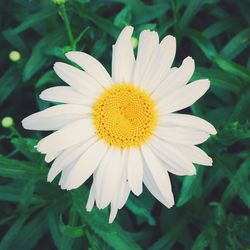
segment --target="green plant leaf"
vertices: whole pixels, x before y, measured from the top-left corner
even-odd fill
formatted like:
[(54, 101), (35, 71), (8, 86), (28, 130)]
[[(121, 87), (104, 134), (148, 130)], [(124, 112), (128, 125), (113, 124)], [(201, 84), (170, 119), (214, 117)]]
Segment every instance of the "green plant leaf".
[(152, 226), (156, 224), (156, 222), (155, 220), (150, 213), (151, 212), (147, 210), (140, 201), (141, 200), (134, 198), (136, 197), (131, 196), (128, 200), (126, 204), (127, 208), (131, 211), (136, 215), (145, 219), (146, 221), (147, 219), (148, 224)]
[(211, 241), (213, 241), (217, 234), (217, 233), (216, 229), (212, 226), (207, 226), (209, 227), (205, 227), (196, 239), (192, 247), (192, 250), (200, 250), (204, 249), (209, 245)]
[[(182, 206), (187, 202), (194, 196), (200, 195), (198, 194), (201, 193), (202, 182), (203, 170), (202, 168), (197, 167), (197, 174), (192, 176), (186, 176), (184, 179), (182, 186), (180, 195), (176, 204), (177, 207), (181, 207)], [(198, 191), (199, 189), (199, 193)]]
[(4, 102), (11, 94), (15, 89), (19, 82), (18, 79), (18, 71), (16, 67), (15, 66), (11, 66), (0, 79), (0, 94), (1, 92), (0, 99), (0, 104)]
[[(248, 157), (240, 166), (240, 167), (234, 175), (230, 181), (230, 182), (225, 191), (222, 197), (222, 202), (224, 206), (225, 206), (231, 202), (234, 197), (244, 189), (246, 184), (250, 184), (248, 182), (248, 178), (250, 171), (250, 157)], [(249, 207), (249, 196), (247, 200), (246, 200)], [(249, 189), (248, 192), (250, 191)]]
[(35, 166), (29, 162), (9, 159), (5, 157), (0, 155), (0, 176), (3, 177), (14, 179), (26, 180), (38, 175), (38, 173), (41, 178), (45, 178), (46, 173), (47, 175), (47, 170), (44, 168), (40, 168), (37, 166)]
[(126, 250), (135, 249), (141, 249), (134, 241), (130, 235), (117, 224), (114, 221), (112, 224), (108, 224), (107, 216), (104, 216), (104, 212), (94, 209), (89, 213), (85, 211), (83, 207), (87, 201), (87, 192), (86, 187), (83, 193), (80, 189), (71, 191), (74, 206), (76, 210), (82, 218), (85, 223), (101, 238), (109, 245), (115, 249)]
[(236, 57), (249, 46), (250, 42), (250, 28), (246, 28), (248, 29), (245, 29), (240, 32), (227, 43), (223, 48), (220, 53), (223, 58), (229, 59), (231, 60), (235, 58)]

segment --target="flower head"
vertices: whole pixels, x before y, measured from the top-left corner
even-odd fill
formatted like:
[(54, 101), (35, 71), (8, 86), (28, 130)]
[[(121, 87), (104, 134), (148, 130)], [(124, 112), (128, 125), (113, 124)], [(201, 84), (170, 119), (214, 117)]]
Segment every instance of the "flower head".
[(2, 126), (2, 127), (7, 128), (9, 128), (13, 126), (14, 122), (13, 118), (8, 116), (7, 116), (3, 118), (1, 122)]
[(19, 51), (11, 51), (9, 54), (9, 59), (14, 62), (16, 62), (20, 60), (21, 59), (21, 55)]
[(42, 139), (37, 146), (38, 151), (45, 154), (45, 162), (54, 161), (47, 177), (50, 182), (62, 171), (59, 185), (64, 189), (68, 190), (80, 187), (87, 179), (93, 175), (93, 180), (86, 208), (90, 212), (95, 202), (98, 208), (104, 208), (111, 204), (110, 222), (114, 221), (117, 211), (123, 207), (131, 191), (137, 196), (142, 193), (144, 183), (148, 190), (163, 204), (168, 208), (175, 204), (168, 172), (178, 175), (192, 175), (196, 173), (194, 163), (205, 165), (212, 165), (212, 159), (196, 145), (208, 140), (209, 134), (216, 134), (215, 128), (209, 123), (201, 118), (186, 114), (174, 113), (190, 106), (204, 94), (209, 88), (209, 82), (206, 78), (188, 84), (195, 68), (194, 61), (191, 57), (187, 57), (179, 68), (171, 68), (174, 59), (176, 48), (176, 42), (174, 36), (166, 36), (159, 44), (159, 38), (157, 32), (145, 30), (140, 34), (137, 55), (135, 59), (131, 38), (133, 30), (132, 26), (126, 26), (122, 31), (113, 47), (112, 64), (112, 77), (96, 59), (83, 52), (69, 52), (65, 54), (69, 60), (79, 65), (83, 70), (61, 62), (55, 63), (54, 69), (58, 76), (70, 86), (53, 87), (43, 91), (39, 97), (44, 100), (63, 103), (31, 115), (22, 121), (24, 128), (35, 130), (57, 130), (50, 135)]

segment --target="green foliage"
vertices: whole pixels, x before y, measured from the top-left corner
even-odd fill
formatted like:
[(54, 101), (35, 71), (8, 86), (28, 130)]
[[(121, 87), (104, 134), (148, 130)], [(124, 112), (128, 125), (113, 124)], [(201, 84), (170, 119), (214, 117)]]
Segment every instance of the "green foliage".
[[(131, 250), (138, 249), (162, 250), (170, 249), (217, 250), (224, 249), (241, 250), (250, 249), (250, 220), (249, 216), (250, 200), (250, 67), (250, 6), (249, 1), (217, 0), (168, 0), (152, 0), (148, 1), (136, 0), (112, 0), (108, 1), (68, 0), (65, 5), (56, 5), (50, 0), (41, 0), (33, 1), (19, 0), (17, 1), (0, 1), (1, 17), (0, 97), (1, 113), (1, 120), (7, 116), (13, 117), (15, 125), (8, 128), (0, 127), (0, 250), (25, 249), (48, 249), (71, 250), (90, 249), (94, 250), (105, 249)], [(67, 61), (63, 53), (73, 50), (80, 50), (89, 53), (99, 59), (110, 72), (111, 61), (111, 47), (124, 25), (133, 25), (135, 29), (134, 35), (137, 39), (142, 29), (155, 29), (162, 38), (169, 33), (176, 36), (178, 45), (175, 66), (179, 66), (185, 57), (191, 56), (195, 59), (196, 69), (192, 79), (208, 78), (211, 82), (211, 87), (206, 95), (189, 110), (214, 124), (219, 133), (205, 143), (203, 148), (214, 160), (213, 167), (197, 166), (197, 175), (181, 177), (171, 176), (176, 203), (173, 208), (168, 209), (156, 201), (146, 189), (140, 197), (131, 196), (113, 224), (108, 224), (108, 209), (101, 210), (95, 209), (90, 213), (85, 210), (89, 189), (89, 184), (70, 192), (59, 189), (57, 179), (52, 183), (46, 182), (49, 166), (44, 161), (44, 157), (35, 150), (34, 146), (45, 133), (24, 131), (20, 123), (21, 119), (33, 112), (49, 106), (38, 98), (40, 92), (48, 87), (56, 86), (61, 82), (52, 69), (55, 61)], [(12, 62), (8, 57), (11, 51), (19, 51), (21, 58)]]

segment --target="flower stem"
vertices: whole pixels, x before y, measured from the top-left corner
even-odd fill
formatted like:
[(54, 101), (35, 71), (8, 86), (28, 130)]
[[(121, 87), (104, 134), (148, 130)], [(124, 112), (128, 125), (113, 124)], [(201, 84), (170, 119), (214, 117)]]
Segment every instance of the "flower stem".
[(75, 46), (74, 45), (74, 40), (72, 32), (69, 21), (68, 16), (66, 12), (66, 9), (64, 4), (63, 3), (60, 7), (60, 13), (64, 22), (65, 27), (67, 32), (69, 41), (72, 48), (73, 50)]

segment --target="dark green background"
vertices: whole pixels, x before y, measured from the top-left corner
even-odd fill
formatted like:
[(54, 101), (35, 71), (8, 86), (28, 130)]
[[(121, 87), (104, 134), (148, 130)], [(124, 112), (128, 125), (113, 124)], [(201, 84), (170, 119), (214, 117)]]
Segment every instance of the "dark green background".
[[(6, 116), (14, 117), (15, 126), (8, 129), (1, 127), (0, 156), (0, 250), (23, 249), (117, 249), (121, 250), (146, 249), (154, 250), (165, 249), (216, 249), (243, 250), (250, 249), (250, 219), (248, 215), (250, 204), (250, 185), (249, 181), (250, 161), (250, 26), (250, 2), (246, 0), (186, 0), (150, 0), (146, 1), (128, 0), (104, 1), (72, 0), (61, 6), (53, 4), (51, 1), (19, 0), (14, 1), (0, 0), (0, 25), (1, 29), (0, 44), (0, 91), (1, 119)], [(135, 38), (144, 29), (155, 29), (162, 38), (169, 33), (177, 37), (177, 53), (174, 65), (179, 66), (184, 57), (191, 56), (195, 59), (196, 67), (193, 79), (210, 78), (211, 87), (204, 97), (186, 111), (206, 119), (217, 127), (218, 134), (210, 138), (202, 147), (214, 160), (214, 167), (197, 166), (197, 175), (185, 177), (171, 176), (176, 203), (173, 208), (167, 209), (153, 198), (145, 189), (143, 195), (138, 198), (131, 195), (126, 205), (119, 213), (113, 225), (108, 224), (108, 209), (100, 211), (95, 208), (92, 213), (85, 212), (84, 208), (88, 193), (89, 183), (80, 189), (69, 192), (61, 191), (57, 185), (58, 178), (51, 184), (45, 182), (49, 166), (44, 163), (43, 157), (32, 148), (45, 133), (26, 131), (21, 127), (20, 121), (29, 114), (45, 108), (50, 104), (37, 99), (40, 92), (50, 86), (63, 84), (51, 69), (55, 61), (66, 61), (64, 53), (73, 49), (83, 50), (99, 59), (110, 72), (111, 61), (111, 47), (123, 27), (128, 24), (135, 26)], [(13, 63), (9, 58), (9, 53), (13, 50), (18, 50), (21, 54), (21, 60)], [(74, 40), (70, 40), (65, 25), (65, 13), (67, 13)]]

